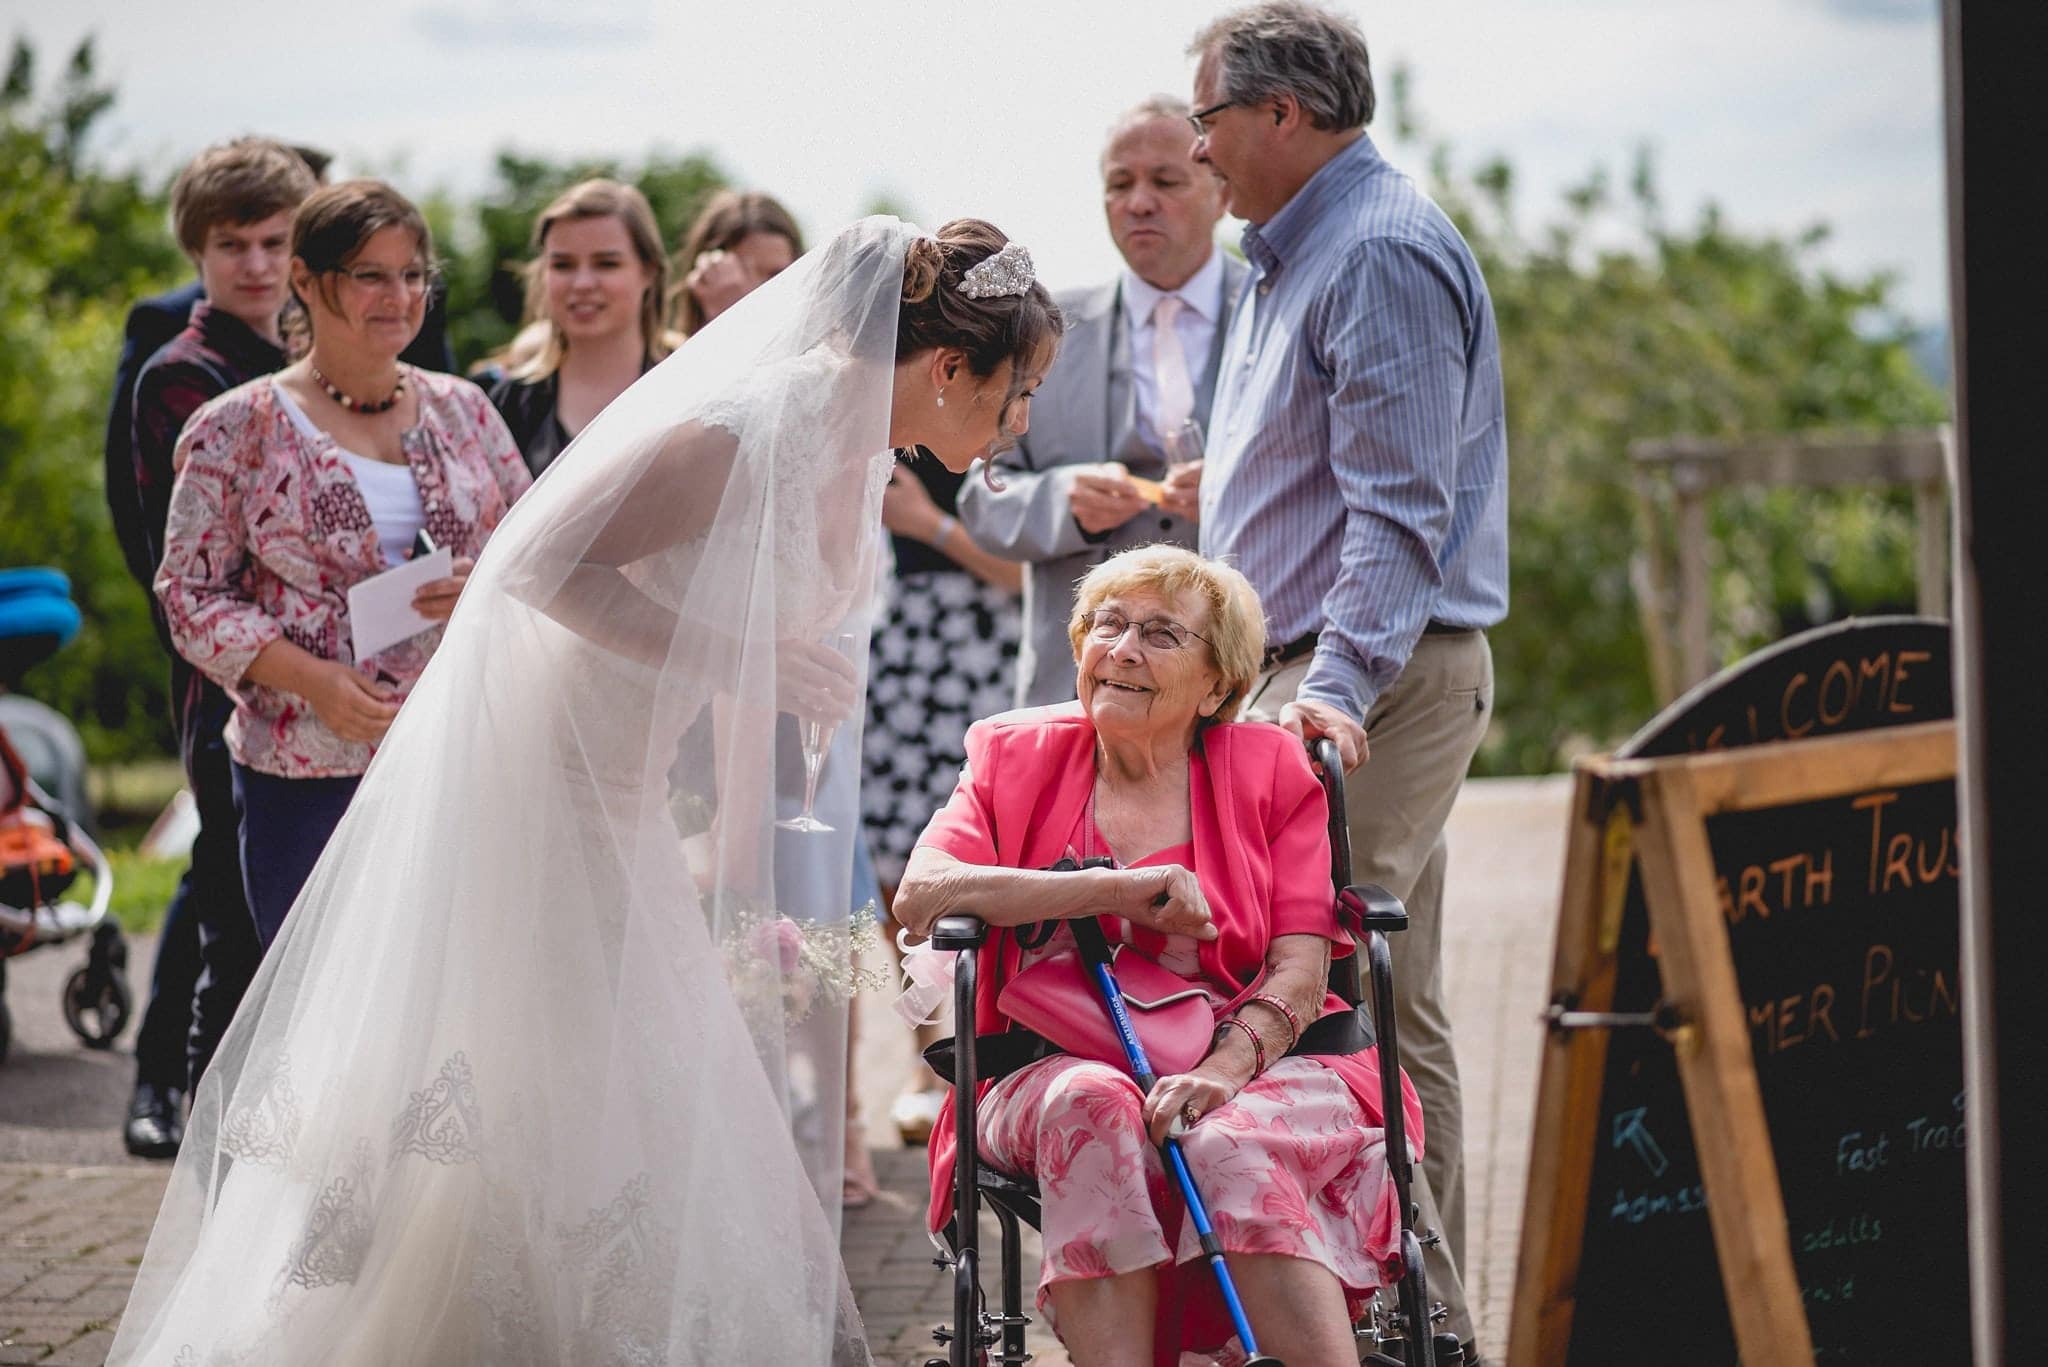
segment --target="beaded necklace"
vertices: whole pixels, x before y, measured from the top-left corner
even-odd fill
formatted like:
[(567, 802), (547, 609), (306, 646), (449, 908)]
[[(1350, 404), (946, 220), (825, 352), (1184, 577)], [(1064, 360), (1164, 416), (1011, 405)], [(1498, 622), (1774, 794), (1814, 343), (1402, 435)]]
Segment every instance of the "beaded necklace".
[(406, 391), (406, 368), (400, 367), (395, 386), (390, 394), (380, 401), (354, 399), (329, 381), (308, 358), (308, 367), (312, 377), (330, 399), (351, 412), (366, 415), (381, 414), (393, 408)]

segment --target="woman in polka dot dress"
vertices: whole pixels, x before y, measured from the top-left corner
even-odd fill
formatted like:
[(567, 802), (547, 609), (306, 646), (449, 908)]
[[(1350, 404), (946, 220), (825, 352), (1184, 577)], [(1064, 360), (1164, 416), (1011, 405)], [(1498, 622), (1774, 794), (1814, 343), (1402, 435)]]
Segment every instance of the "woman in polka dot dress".
[[(981, 551), (954, 517), (959, 489), (965, 478), (927, 459), (899, 464), (884, 495), (883, 522), (892, 537), (895, 571), (887, 616), (871, 643), (867, 722), (863, 742), (862, 811), (873, 860), (886, 907), (917, 839), (935, 811), (946, 805), (964, 761), (964, 736), (970, 723), (1011, 707), (1021, 632), (1021, 565)], [(903, 1140), (921, 1143), (928, 1134), (944, 1090), (921, 1065), (891, 1114)]]

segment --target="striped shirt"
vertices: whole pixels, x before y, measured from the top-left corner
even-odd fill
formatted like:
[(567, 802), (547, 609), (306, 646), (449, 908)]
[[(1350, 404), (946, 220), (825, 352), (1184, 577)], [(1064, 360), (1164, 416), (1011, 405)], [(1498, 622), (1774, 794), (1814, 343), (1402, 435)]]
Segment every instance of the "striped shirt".
[(1488, 292), (1471, 251), (1447, 216), (1361, 137), (1324, 165), (1267, 223), (1246, 227), (1242, 245), (1253, 270), (1226, 344), (1201, 487), (1201, 551), (1236, 564), (1262, 596), (1273, 645), (1320, 632), (1314, 660), (1298, 695), (1331, 703), (1359, 719), (1400, 674), (1427, 622), (1486, 628), (1504, 618), (1507, 609), (1506, 442), (1497, 333)]

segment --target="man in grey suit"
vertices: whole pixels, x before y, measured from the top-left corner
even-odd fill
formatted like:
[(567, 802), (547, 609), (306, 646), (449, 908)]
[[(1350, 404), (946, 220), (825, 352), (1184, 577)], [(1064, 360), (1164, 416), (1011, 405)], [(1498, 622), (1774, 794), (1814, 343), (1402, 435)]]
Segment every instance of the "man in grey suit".
[(1159, 95), (1128, 111), (1113, 127), (1101, 161), (1107, 222), (1126, 267), (1113, 282), (1059, 296), (1068, 324), (1060, 354), (1033, 405), (1030, 433), (996, 461), (1000, 492), (973, 478), (961, 490), (960, 521), (985, 551), (1025, 563), (1025, 628), (1016, 699), (1019, 706), (1043, 705), (1075, 697), (1075, 672), (1067, 628), (1076, 581), (1096, 564), (1124, 549), (1157, 541), (1195, 546), (1199, 474), (1200, 438), (1215, 387), (1219, 356), (1246, 267), (1217, 249), (1213, 238), (1224, 207), (1216, 178), (1192, 160), (1185, 101)]

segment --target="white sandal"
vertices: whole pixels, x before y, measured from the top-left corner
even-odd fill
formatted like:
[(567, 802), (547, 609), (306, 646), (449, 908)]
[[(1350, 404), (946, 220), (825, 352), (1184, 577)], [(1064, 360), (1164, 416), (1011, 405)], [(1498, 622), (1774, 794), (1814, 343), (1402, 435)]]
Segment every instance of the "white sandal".
[(947, 1097), (946, 1090), (935, 1089), (900, 1093), (891, 1107), (891, 1119), (905, 1145), (922, 1145), (928, 1142)]

